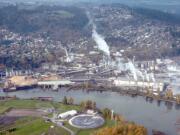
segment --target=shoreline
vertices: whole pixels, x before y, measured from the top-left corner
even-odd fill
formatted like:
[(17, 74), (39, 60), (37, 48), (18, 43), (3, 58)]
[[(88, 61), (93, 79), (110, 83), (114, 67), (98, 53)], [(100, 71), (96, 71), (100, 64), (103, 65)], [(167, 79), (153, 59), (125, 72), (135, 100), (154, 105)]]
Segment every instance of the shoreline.
[[(161, 102), (161, 101), (170, 103), (178, 105), (180, 105), (180, 102), (175, 99), (175, 97), (167, 98), (166, 99), (165, 95), (160, 95), (160, 93), (155, 95), (154, 93), (149, 93), (141, 88), (136, 87), (132, 88), (128, 87), (115, 87), (101, 86), (93, 85), (86, 87), (86, 86), (82, 84), (80, 85), (76, 85), (69, 87), (64, 87), (62, 88), (67, 88), (66, 91), (74, 91), (81, 90), (89, 92), (114, 92), (119, 93), (123, 95), (127, 95), (132, 97), (141, 96), (139, 97), (144, 97), (148, 100), (156, 100), (157, 102)], [(12, 90), (4, 91), (3, 89), (3, 93), (8, 93), (20, 91), (30, 91), (36, 88), (40, 88), (38, 89), (43, 90), (45, 91), (47, 90), (49, 91), (53, 91), (55, 92), (61, 90), (61, 88), (54, 90), (50, 88), (51, 89), (45, 89), (35, 86), (37, 87), (25, 87), (28, 89), (22, 89)], [(47, 98), (45, 97), (36, 97), (39, 98)], [(6, 97), (9, 98), (13, 98), (11, 97)], [(5, 96), (4, 98), (6, 98)], [(2, 99), (2, 96), (1, 97)]]
[[(62, 101), (63, 97), (65, 96), (70, 97), (74, 97), (76, 104), (78, 104), (82, 101), (90, 99), (91, 100), (96, 101), (98, 108), (102, 109), (106, 107), (112, 109), (119, 114), (122, 114), (129, 121), (134, 121), (139, 124), (144, 125), (150, 130), (147, 131), (152, 131), (152, 129), (156, 129), (157, 126), (152, 126), (149, 122), (145, 122), (149, 119), (153, 119), (151, 120), (158, 123), (160, 122), (156, 121), (160, 118), (158, 117), (163, 115), (164, 120), (166, 116), (164, 112), (168, 111), (173, 118), (173, 123), (175, 123), (178, 118), (177, 115), (179, 111), (180, 107), (176, 107), (175, 104), (171, 104), (163, 102), (158, 103), (156, 100), (152, 101), (148, 100), (147, 101), (145, 97), (139, 96), (131, 96), (128, 94), (118, 94), (117, 92), (107, 91), (102, 91), (102, 93), (99, 91), (89, 91), (81, 89), (71, 90), (67, 91), (67, 88), (61, 88), (63, 89), (59, 89), (59, 91), (52, 91), (52, 89), (47, 89), (41, 90), (43, 89), (35, 89), (28, 91), (20, 91), (7, 94), (9, 96), (19, 95), (20, 100), (21, 99), (25, 99), (42, 96), (43, 97), (47, 96), (51, 96), (53, 97), (53, 101), (57, 102)], [(163, 131), (164, 127), (168, 129), (166, 133), (174, 133), (175, 129), (177, 128), (172, 125), (168, 124), (169, 129), (165, 126), (160, 126), (159, 131)], [(131, 110), (131, 106), (132, 108), (133, 106), (138, 108), (139, 112)], [(143, 118), (143, 120), (139, 119), (137, 119), (141, 114)], [(153, 112), (151, 113), (147, 112), (149, 108)], [(155, 119), (149, 116), (153, 115), (151, 114), (155, 114), (152, 116), (156, 116)], [(147, 109), (143, 110), (140, 106), (143, 106)], [(128, 99), (129, 102), (124, 102)], [(83, 96), (82, 100), (79, 99)], [(124, 103), (127, 103), (124, 107)], [(103, 103), (107, 102), (105, 105)], [(23, 96), (23, 95), (27, 95), (28, 96)], [(168, 119), (171, 120), (172, 122), (172, 119)], [(109, 98), (106, 97), (108, 96)], [(127, 107), (125, 106), (128, 105)]]

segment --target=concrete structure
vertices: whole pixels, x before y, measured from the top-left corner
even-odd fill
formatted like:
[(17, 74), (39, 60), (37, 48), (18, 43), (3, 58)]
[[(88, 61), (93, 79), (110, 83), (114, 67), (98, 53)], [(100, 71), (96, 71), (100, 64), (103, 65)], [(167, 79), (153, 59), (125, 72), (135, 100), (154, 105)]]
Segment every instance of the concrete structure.
[(58, 89), (58, 87), (63, 86), (67, 86), (75, 84), (74, 83), (74, 82), (67, 80), (56, 80), (52, 81), (40, 81), (38, 82), (38, 86), (52, 88), (54, 89)]
[(103, 125), (105, 121), (104, 120), (101, 116), (97, 115), (83, 114), (79, 115), (78, 115), (74, 117), (69, 120), (69, 124), (73, 126), (74, 127), (82, 129), (86, 129), (95, 128), (99, 127)]
[(85, 113), (92, 115), (96, 115), (98, 113), (96, 111), (92, 110), (87, 110), (87, 112)]
[(76, 110), (72, 110), (70, 111), (69, 111), (62, 113), (58, 115), (58, 118), (65, 119), (69, 117), (70, 115), (71, 117), (76, 115), (77, 113), (77, 111)]

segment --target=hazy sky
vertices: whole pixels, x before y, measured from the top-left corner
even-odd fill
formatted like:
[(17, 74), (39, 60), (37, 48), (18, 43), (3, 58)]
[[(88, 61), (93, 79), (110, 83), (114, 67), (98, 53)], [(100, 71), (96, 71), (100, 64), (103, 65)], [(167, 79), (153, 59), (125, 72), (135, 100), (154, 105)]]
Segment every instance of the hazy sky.
[(54, 1), (59, 1), (59, 2), (63, 1), (70, 2), (68, 1), (73, 2), (79, 1), (90, 2), (98, 2), (96, 1), (100, 2), (98, 1), (103, 2), (114, 2), (118, 3), (116, 2), (125, 3), (138, 3), (153, 4), (151, 3), (156, 4), (167, 4), (165, 5), (169, 4), (167, 5), (173, 4), (177, 4), (179, 3), (180, 5), (180, 0), (0, 0), (1, 1), (17, 1), (15, 2), (19, 1), (23, 2), (21, 1), (30, 1), (28, 2), (33, 1), (33, 2), (36, 1), (47, 1), (51, 2)]

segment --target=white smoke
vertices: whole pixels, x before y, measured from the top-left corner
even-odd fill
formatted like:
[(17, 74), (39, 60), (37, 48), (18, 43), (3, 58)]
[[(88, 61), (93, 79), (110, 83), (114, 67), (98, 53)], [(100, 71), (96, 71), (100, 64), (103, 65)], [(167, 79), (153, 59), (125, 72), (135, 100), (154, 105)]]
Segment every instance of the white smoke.
[(98, 33), (96, 28), (96, 24), (94, 23), (92, 18), (89, 12), (86, 12), (87, 16), (89, 19), (89, 25), (92, 25), (93, 26), (92, 33), (92, 37), (96, 43), (98, 47), (98, 49), (102, 51), (108, 56), (110, 56), (110, 52), (109, 47), (104, 38), (104, 37), (99, 34)]
[(99, 50), (103, 51), (107, 56), (110, 56), (109, 46), (108, 45), (104, 39), (104, 37), (103, 37), (97, 33), (95, 26), (94, 28), (93, 26), (92, 37), (98, 46)]
[(133, 75), (134, 80), (137, 81), (138, 78), (137, 77), (136, 69), (134, 65), (131, 61), (129, 61), (127, 66), (128, 66), (129, 69)]
[(154, 83), (155, 81), (154, 73), (151, 73), (151, 78)]
[(129, 70), (133, 76), (134, 80), (136, 80), (137, 81), (139, 77), (143, 80), (145, 80), (145, 77), (141, 71), (137, 68), (135, 66), (131, 60), (127, 60), (129, 61), (126, 63), (123, 62), (124, 58), (120, 57), (122, 58), (116, 58), (116, 63), (118, 70), (125, 71)]
[[(89, 19), (89, 25), (91, 25), (93, 26), (92, 33), (92, 37), (96, 43), (98, 47), (98, 49), (104, 52), (108, 57), (103, 57), (103, 62), (104, 60), (105, 65), (112, 65), (116, 66), (118, 70), (124, 71), (129, 70), (133, 76), (134, 80), (137, 81), (140, 77), (144, 82), (145, 80), (149, 82), (150, 81), (156, 82), (155, 77), (153, 73), (147, 73), (146, 69), (144, 72), (143, 72), (139, 70), (139, 69), (135, 67), (134, 62), (135, 57), (133, 58), (133, 62), (130, 60), (128, 60), (128, 63), (124, 63), (124, 61), (125, 59), (123, 58), (121, 53), (119, 52), (117, 55), (119, 56), (115, 59), (117, 60), (114, 62), (113, 61), (108, 59), (110, 55), (110, 52), (109, 47), (107, 43), (102, 35), (98, 34), (96, 27), (96, 25), (94, 23), (92, 18), (91, 17), (89, 12), (87, 12), (87, 15)], [(112, 63), (109, 63), (110, 62)]]
[(136, 69), (136, 71), (139, 77), (140, 76), (144, 81), (144, 77), (143, 74), (140, 70)]
[(116, 58), (116, 62), (115, 65), (116, 65), (118, 70), (125, 71), (127, 66), (126, 64), (122, 62), (123, 60), (121, 57), (119, 58), (120, 57)]
[(146, 70), (145, 71), (145, 76), (147, 81), (149, 82), (150, 80), (149, 76)]

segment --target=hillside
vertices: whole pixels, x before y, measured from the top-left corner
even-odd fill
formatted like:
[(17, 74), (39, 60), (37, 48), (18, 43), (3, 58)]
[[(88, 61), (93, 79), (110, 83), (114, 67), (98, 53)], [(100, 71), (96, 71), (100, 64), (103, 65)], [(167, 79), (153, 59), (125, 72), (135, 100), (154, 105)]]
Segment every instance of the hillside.
[[(155, 10), (131, 8), (120, 4), (98, 5), (93, 5), (83, 4), (80, 6), (41, 6), (31, 5), (31, 7), (19, 5), (13, 6), (13, 5), (0, 8), (0, 50), (1, 48), (0, 57), (0, 63), (9, 67), (20, 68), (37, 68), (44, 63), (55, 63), (60, 64), (64, 63), (64, 58), (67, 55), (65, 50), (71, 53), (78, 54), (87, 54), (91, 51), (97, 51), (95, 47), (96, 44), (92, 37), (92, 27), (89, 22), (93, 21), (97, 28), (98, 33), (104, 37), (110, 48), (110, 52), (122, 51), (124, 52), (124, 56), (132, 59), (135, 55), (136, 60), (145, 60), (169, 57), (180, 57), (180, 18), (174, 15), (168, 14)], [(91, 61), (99, 61), (95, 55), (95, 57), (86, 55), (87, 59)], [(89, 20), (89, 19), (86, 13), (88, 11), (93, 20)]]

